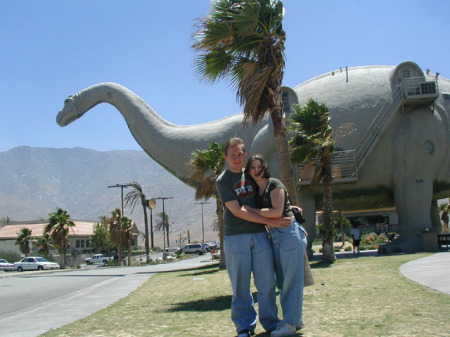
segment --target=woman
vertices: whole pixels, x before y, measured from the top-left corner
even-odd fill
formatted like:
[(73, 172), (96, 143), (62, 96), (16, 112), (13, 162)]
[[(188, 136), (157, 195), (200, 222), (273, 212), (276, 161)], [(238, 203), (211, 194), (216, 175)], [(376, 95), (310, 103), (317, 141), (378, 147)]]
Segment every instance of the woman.
[(271, 333), (271, 337), (281, 337), (295, 335), (297, 330), (301, 328), (302, 322), (303, 291), (304, 283), (304, 258), (307, 242), (305, 229), (294, 219), (286, 189), (280, 180), (271, 177), (268, 162), (260, 155), (253, 155), (248, 161), (245, 171), (254, 179), (258, 187), (257, 209), (244, 206), (247, 210), (269, 218), (278, 218), (282, 216), (293, 218), (291, 225), (287, 228), (271, 228), (270, 233), (273, 249), (277, 285), (280, 290), (280, 302), (283, 312), (283, 321)]

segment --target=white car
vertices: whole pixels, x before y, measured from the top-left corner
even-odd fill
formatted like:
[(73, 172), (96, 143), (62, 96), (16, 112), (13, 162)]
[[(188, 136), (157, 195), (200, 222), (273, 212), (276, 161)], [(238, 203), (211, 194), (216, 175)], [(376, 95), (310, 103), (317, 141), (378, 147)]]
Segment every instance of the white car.
[(181, 252), (180, 247), (168, 247), (163, 250), (163, 255), (171, 256), (175, 256), (179, 253)]
[(59, 269), (60, 265), (59, 264), (54, 262), (50, 262), (44, 258), (42, 257), (26, 257), (21, 260), (22, 261), (16, 262), (14, 264), (14, 269), (20, 272), (24, 271), (25, 270), (48, 270)]
[(9, 271), (15, 270), (14, 269), (14, 264), (10, 263), (6, 260), (4, 259), (0, 259), (0, 270)]

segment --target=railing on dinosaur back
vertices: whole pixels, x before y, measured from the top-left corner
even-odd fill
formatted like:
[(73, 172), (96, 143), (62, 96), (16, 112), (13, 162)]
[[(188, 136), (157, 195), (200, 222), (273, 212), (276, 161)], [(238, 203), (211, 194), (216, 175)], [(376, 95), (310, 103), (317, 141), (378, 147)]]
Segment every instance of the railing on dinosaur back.
[[(348, 151), (335, 151), (332, 156), (332, 168), (333, 182), (337, 183), (352, 182), (358, 180), (356, 166), (355, 150), (350, 150)], [(309, 162), (300, 164), (296, 166), (295, 174), (298, 184), (303, 185), (310, 184), (313, 177), (314, 171), (318, 163), (318, 159), (314, 159)]]
[[(380, 138), (396, 113), (405, 109), (399, 109), (407, 105), (422, 105), (431, 104), (439, 95), (436, 80), (428, 81), (421, 77), (419, 78), (406, 78), (398, 85), (394, 87), (391, 94), (386, 100), (365, 132), (362, 136), (354, 151), (338, 151), (334, 152), (332, 159), (334, 182), (339, 183), (350, 182), (358, 180), (358, 171), (362, 166), (365, 160), (371, 152), (378, 142)], [(301, 164), (296, 167), (297, 181), (300, 185), (310, 184), (317, 161), (317, 158), (307, 163)]]

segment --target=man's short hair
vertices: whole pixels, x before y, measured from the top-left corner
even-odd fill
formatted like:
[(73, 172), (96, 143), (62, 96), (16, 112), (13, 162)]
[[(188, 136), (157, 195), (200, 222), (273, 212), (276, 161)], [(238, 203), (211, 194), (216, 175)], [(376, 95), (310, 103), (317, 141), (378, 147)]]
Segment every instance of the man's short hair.
[(239, 145), (241, 145), (244, 153), (245, 153), (245, 148), (244, 141), (240, 138), (235, 137), (230, 139), (229, 139), (226, 143), (224, 150), (224, 154), (227, 155), (228, 155), (228, 148), (232, 146)]

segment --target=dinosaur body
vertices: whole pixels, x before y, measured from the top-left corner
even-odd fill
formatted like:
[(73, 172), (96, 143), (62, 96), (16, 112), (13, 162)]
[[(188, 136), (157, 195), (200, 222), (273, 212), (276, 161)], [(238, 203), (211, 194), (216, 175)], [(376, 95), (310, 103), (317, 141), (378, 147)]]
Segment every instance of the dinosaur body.
[[(385, 66), (358, 67), (319, 76), (303, 83), (293, 89), (285, 88), (289, 104), (306, 101), (310, 97), (326, 104), (330, 110), (337, 150), (355, 151), (356, 168), (352, 179), (337, 180), (333, 187), (336, 209), (376, 208), (396, 205), (399, 218), (400, 239), (385, 248), (389, 251), (415, 251), (422, 248), (422, 231), (430, 227), (438, 228), (436, 199), (448, 196), (450, 191), (449, 114), (450, 81), (441, 78), (437, 81), (439, 94), (404, 99), (401, 84), (407, 74), (426, 83), (433, 82), (431, 76), (426, 76), (417, 65), (411, 62), (405, 62), (396, 67)], [(147, 154), (181, 180), (187, 183), (190, 171), (188, 163), (193, 149), (206, 149), (211, 140), (222, 144), (231, 137), (240, 137), (245, 141), (249, 154), (260, 153), (269, 161), (274, 175), (278, 175), (278, 166), (271, 124), (267, 117), (259, 125), (242, 128), (242, 113), (213, 122), (190, 126), (175, 125), (161, 118), (142, 99), (126, 88), (114, 83), (99, 83), (69, 97), (57, 117), (58, 125), (67, 126), (96, 105), (103, 102), (114, 105), (123, 115), (133, 136)], [(299, 185), (299, 195), (306, 219), (310, 246), (314, 238), (315, 212), (321, 204), (321, 187), (307, 184)], [(337, 176), (342, 168), (335, 164)]]

